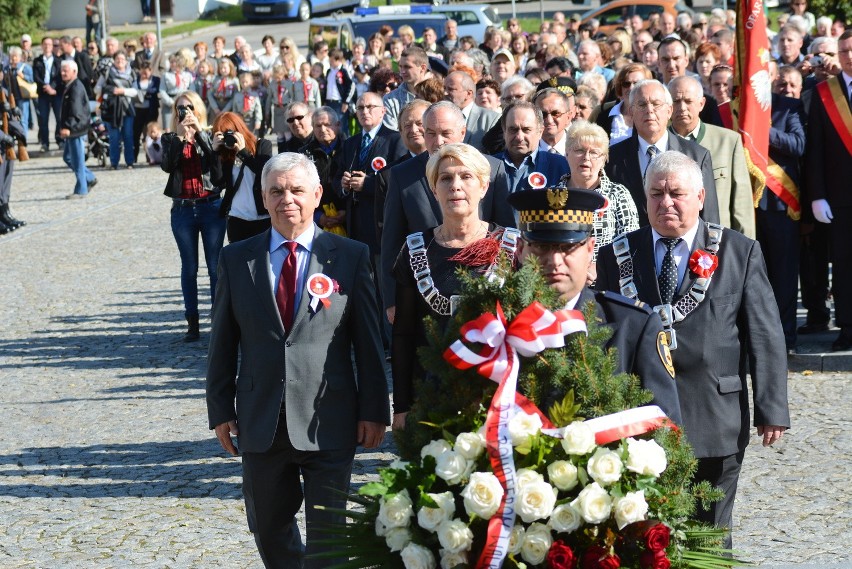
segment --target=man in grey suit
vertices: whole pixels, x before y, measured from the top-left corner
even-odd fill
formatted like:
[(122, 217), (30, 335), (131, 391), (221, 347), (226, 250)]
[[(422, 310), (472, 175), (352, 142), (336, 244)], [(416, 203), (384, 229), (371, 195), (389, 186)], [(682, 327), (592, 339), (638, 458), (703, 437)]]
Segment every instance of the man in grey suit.
[[(223, 448), (232, 455), (243, 452), (243, 490), (249, 524), (265, 567), (302, 567), (301, 545), (294, 519), (304, 499), (306, 510), (308, 554), (323, 551), (315, 542), (322, 526), (341, 523), (340, 517), (314, 507), (343, 508), (356, 445), (373, 449), (381, 443), (390, 414), (376, 300), (367, 245), (321, 231), (311, 220), (323, 192), (314, 164), (304, 155), (284, 152), (272, 158), (261, 171), (263, 203), (271, 215), (272, 228), (255, 237), (227, 246), (219, 256), (219, 277), (209, 349), (206, 393), (210, 429), (214, 429)], [(304, 566), (320, 567), (323, 562), (307, 559)], [(230, 436), (238, 436), (239, 448)]]
[(463, 142), (478, 148), (481, 147), (482, 139), (486, 132), (500, 120), (500, 114), (493, 110), (480, 107), (474, 103), (476, 87), (474, 82), (470, 75), (462, 71), (455, 71), (447, 75), (444, 81), (445, 100), (452, 102), (461, 110), (466, 120), (466, 132)]
[[(458, 107), (449, 101), (441, 101), (432, 105), (424, 112), (423, 121), (427, 151), (391, 169), (388, 179), (388, 191), (385, 204), (383, 229), (381, 239), (381, 281), (383, 304), (392, 323), (395, 303), (395, 281), (393, 275), (393, 267), (407, 235), (435, 227), (443, 221), (442, 213), (425, 177), (425, 168), (430, 154), (445, 144), (462, 142), (466, 133), (465, 119)], [(490, 183), (486, 195), (480, 203), (480, 217), (483, 221), (495, 223), (504, 227), (516, 227), (514, 212), (507, 200), (509, 194), (503, 162), (491, 156), (485, 156), (491, 167)]]
[(720, 221), (711, 157), (708, 151), (695, 142), (681, 139), (666, 128), (672, 115), (673, 103), (671, 94), (658, 80), (643, 80), (632, 87), (629, 100), (634, 119), (633, 136), (610, 147), (610, 158), (604, 170), (612, 182), (623, 184), (632, 194), (639, 216), (640, 227), (649, 224), (644, 193), (644, 174), (654, 156), (667, 150), (675, 150), (685, 154), (697, 162), (702, 170), (705, 195), (702, 217), (705, 221), (716, 223)]
[[(787, 396), (787, 371), (784, 339), (780, 319), (759, 244), (739, 233), (699, 219), (699, 211), (705, 196), (700, 168), (692, 159), (678, 152), (668, 151), (657, 157), (647, 170), (645, 187), (651, 226), (634, 231), (600, 250), (597, 262), (597, 288), (618, 292), (650, 304), (661, 315), (675, 370), (684, 430), (699, 462), (695, 479), (708, 481), (725, 492), (725, 499), (698, 513), (701, 520), (731, 529), (732, 511), (744, 451), (749, 442), (750, 425), (747, 374), (751, 375), (755, 425), (765, 447), (779, 440), (790, 424)], [(727, 546), (732, 544), (728, 533)]]
[(719, 207), (720, 224), (740, 232), (752, 239), (756, 238), (755, 208), (750, 178), (740, 135), (732, 130), (708, 124), (700, 119), (700, 113), (705, 104), (705, 98), (700, 81), (690, 76), (681, 76), (673, 79), (667, 86), (672, 96), (674, 105), (671, 125), (676, 134), (682, 138), (695, 141), (707, 150), (713, 158), (713, 173)]

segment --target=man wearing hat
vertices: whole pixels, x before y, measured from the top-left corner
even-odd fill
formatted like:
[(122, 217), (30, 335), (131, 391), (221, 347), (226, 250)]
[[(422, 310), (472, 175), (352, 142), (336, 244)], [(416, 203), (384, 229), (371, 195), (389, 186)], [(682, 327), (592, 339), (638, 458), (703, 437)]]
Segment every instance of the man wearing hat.
[(511, 52), (505, 48), (500, 48), (495, 52), (490, 65), (490, 71), (492, 79), (496, 81), (499, 85), (503, 84), (505, 80), (514, 75), (516, 71), (516, 67), (514, 58)]
[(604, 207), (605, 199), (596, 191), (568, 188), (561, 184), (544, 190), (526, 190), (510, 195), (509, 202), (519, 213), (519, 227), (522, 237), (517, 248), (521, 263), (530, 262), (534, 257), (551, 287), (558, 292), (567, 309), (584, 310), (588, 304), (592, 303), (597, 322), (612, 329), (613, 334), (604, 348), (617, 348), (617, 372), (633, 373), (641, 379), (643, 387), (654, 393), (653, 404), (658, 405), (676, 424), (681, 422), (680, 408), (671, 360), (660, 320), (647, 305), (612, 292), (596, 292), (586, 287), (594, 249), (593, 224), (596, 211)]

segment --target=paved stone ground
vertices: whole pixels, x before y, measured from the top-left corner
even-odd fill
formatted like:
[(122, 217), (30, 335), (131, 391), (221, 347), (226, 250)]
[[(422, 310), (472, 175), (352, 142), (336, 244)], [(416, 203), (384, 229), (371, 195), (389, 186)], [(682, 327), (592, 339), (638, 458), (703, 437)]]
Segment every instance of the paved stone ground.
[[(29, 225), (0, 239), (0, 317), (4, 327), (0, 340), (0, 413), (6, 424), (0, 456), (0, 568), (190, 568), (201, 567), (254, 568), (260, 566), (245, 520), (240, 492), (238, 459), (225, 458), (207, 427), (203, 395), (206, 328), (201, 343), (187, 345), (181, 342), (183, 328), (178, 254), (169, 229), (169, 200), (160, 195), (167, 176), (155, 168), (97, 172), (100, 183), (86, 200), (65, 201), (74, 180), (59, 157), (39, 158), (18, 165), (12, 195), (12, 211)], [(747, 453), (736, 514), (735, 545), (762, 568), (807, 562), (818, 568), (849, 561), (852, 538), (848, 484), (852, 455), (850, 428), (852, 374), (790, 374), (794, 428), (775, 449), (751, 448)], [(364, 481), (392, 454), (388, 445), (379, 452), (357, 455), (355, 483)]]

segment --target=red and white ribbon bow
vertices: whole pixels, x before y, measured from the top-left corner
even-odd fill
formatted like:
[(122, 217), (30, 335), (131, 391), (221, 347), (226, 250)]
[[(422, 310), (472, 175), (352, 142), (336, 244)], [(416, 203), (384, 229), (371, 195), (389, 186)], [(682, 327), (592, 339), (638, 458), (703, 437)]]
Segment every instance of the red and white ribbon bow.
[(581, 311), (569, 310), (549, 311), (537, 301), (521, 311), (509, 325), (498, 301), (495, 314), (485, 314), (465, 324), (460, 330), (465, 341), (484, 344), (484, 348), (477, 355), (460, 340), (455, 341), (444, 353), (444, 357), (452, 366), (463, 370), (477, 366), (477, 372), (499, 384), (490, 404), (485, 426), (487, 445), (492, 468), (504, 489), (501, 505), (489, 522), (486, 543), (476, 565), (478, 569), (501, 567), (507, 553), (509, 540), (515, 517), (515, 471), (509, 424), (512, 417), (517, 411), (539, 414), (545, 428), (552, 428), (550, 422), (532, 402), (516, 392), (519, 363), (518, 355), (529, 357), (548, 348), (557, 348), (565, 346), (564, 335), (575, 332), (586, 332), (586, 325)]

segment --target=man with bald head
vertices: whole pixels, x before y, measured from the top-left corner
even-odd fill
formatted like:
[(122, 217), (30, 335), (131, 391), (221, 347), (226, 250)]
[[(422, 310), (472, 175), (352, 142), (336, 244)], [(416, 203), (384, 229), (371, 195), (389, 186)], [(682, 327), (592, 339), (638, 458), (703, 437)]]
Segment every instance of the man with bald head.
[[(395, 303), (395, 280), (391, 271), (407, 235), (435, 227), (442, 222), (442, 213), (426, 179), (425, 170), (429, 155), (445, 144), (463, 142), (466, 133), (465, 118), (460, 109), (449, 101), (441, 101), (430, 106), (423, 115), (423, 125), (425, 132), (426, 151), (414, 158), (392, 168), (388, 180), (388, 190), (384, 213), (384, 226), (381, 238), (381, 279), (383, 301), (390, 321), (392, 322)], [(491, 156), (485, 156), (491, 166), (490, 181), (486, 195), (480, 203), (480, 216), (483, 221), (495, 223), (504, 227), (515, 227), (515, 216), (507, 200), (509, 194), (503, 162)]]
[(480, 147), (484, 134), (499, 121), (500, 114), (495, 111), (477, 106), (474, 102), (476, 86), (470, 75), (462, 71), (453, 71), (445, 78), (444, 83), (445, 100), (452, 102), (462, 111), (466, 120), (466, 131), (464, 142), (475, 147)]
[(602, 59), (600, 49), (596, 41), (590, 39), (581, 41), (578, 46), (577, 55), (579, 67), (575, 73), (576, 75), (575, 79), (579, 79), (584, 74), (590, 72), (595, 72), (604, 76), (609, 83), (614, 77), (616, 73), (611, 69), (601, 67)]
[(682, 76), (673, 79), (667, 86), (674, 103), (671, 125), (676, 134), (682, 138), (694, 141), (709, 151), (713, 161), (713, 173), (718, 201), (720, 221), (721, 225), (736, 230), (753, 239), (756, 238), (754, 206), (750, 179), (740, 135), (732, 130), (704, 123), (699, 115), (704, 106), (705, 100), (701, 83), (692, 77)]
[(648, 225), (648, 218), (643, 190), (646, 170), (657, 155), (668, 150), (676, 150), (693, 158), (699, 165), (703, 174), (705, 197), (704, 201), (703, 219), (719, 223), (719, 213), (710, 154), (694, 141), (683, 139), (666, 128), (674, 110), (670, 92), (657, 80), (643, 80), (633, 86), (629, 96), (629, 103), (634, 123), (632, 136), (612, 146), (610, 150), (610, 158), (605, 169), (610, 181), (623, 184), (629, 190), (637, 208), (640, 226)]

